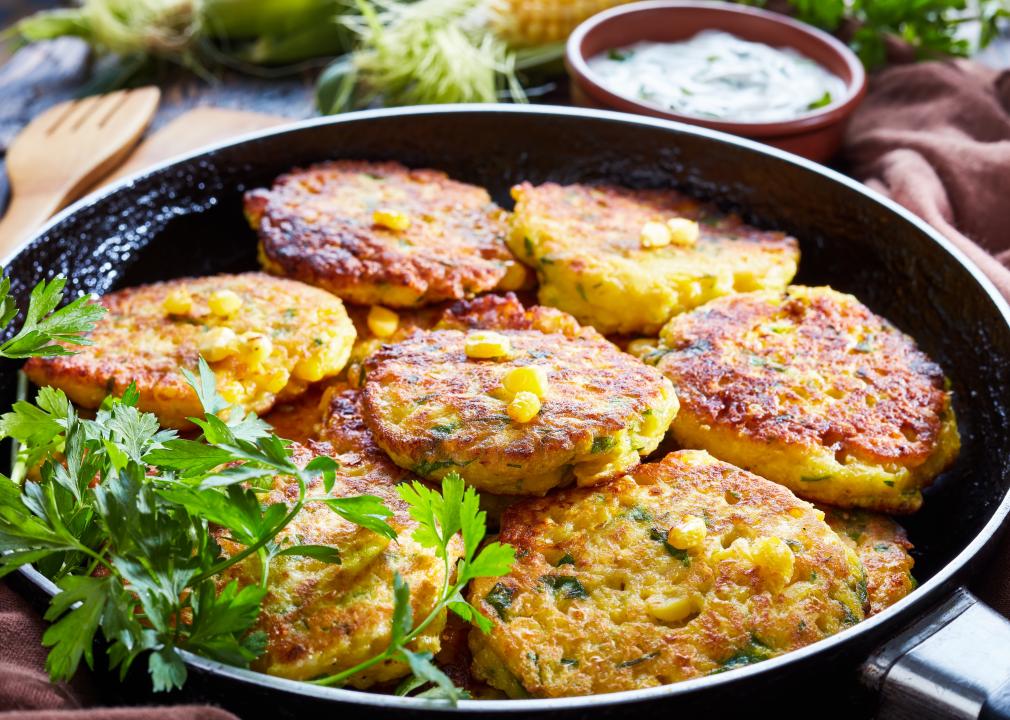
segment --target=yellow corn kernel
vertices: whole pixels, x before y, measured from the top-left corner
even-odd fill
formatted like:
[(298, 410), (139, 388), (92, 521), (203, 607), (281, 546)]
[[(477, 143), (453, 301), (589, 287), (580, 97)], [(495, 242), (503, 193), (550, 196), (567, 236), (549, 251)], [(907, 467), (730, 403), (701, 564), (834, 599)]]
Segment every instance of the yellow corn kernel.
[(242, 299), (233, 291), (229, 290), (220, 290), (212, 293), (208, 300), (208, 306), (212, 314), (219, 316), (228, 316), (232, 315), (240, 309), (243, 303)]
[(629, 342), (627, 346), (627, 353), (638, 358), (642, 358), (656, 350), (658, 341), (657, 338), (638, 338)]
[(700, 546), (704, 541), (707, 534), (707, 530), (704, 520), (698, 516), (684, 516), (681, 522), (671, 527), (668, 533), (667, 542), (675, 548), (685, 550)]
[(599, 12), (630, 1), (626, 0), (494, 0), (488, 5), (492, 10), (492, 20), (499, 34), (515, 45), (538, 45), (563, 41), (579, 23)]
[(798, 519), (803, 517), (804, 513), (803, 509), (798, 507), (793, 507), (795, 508), (790, 508), (788, 512), (790, 516)]
[(465, 341), (465, 353), (469, 358), (478, 359), (486, 359), (507, 357), (511, 351), (511, 345), (509, 338), (499, 333), (488, 331), (477, 331), (469, 334)]
[(277, 367), (256, 376), (256, 381), (259, 386), (268, 392), (277, 394), (287, 385), (290, 375), (287, 369), (282, 367)]
[(530, 392), (542, 400), (549, 389), (549, 381), (547, 372), (543, 367), (535, 366), (521, 366), (513, 368), (506, 373), (502, 380), (502, 385), (509, 394), (514, 396), (523, 391)]
[(199, 353), (209, 362), (217, 362), (235, 354), (239, 351), (240, 345), (239, 339), (234, 331), (226, 327), (214, 327), (207, 330), (201, 337), (199, 341)]
[(776, 592), (780, 591), (791, 581), (794, 569), (795, 557), (793, 552), (786, 542), (777, 537), (763, 537), (754, 541), (751, 545), (751, 554), (754, 565), (760, 569), (762, 577), (770, 588)]
[(398, 232), (407, 230), (411, 225), (411, 218), (405, 213), (400, 211), (383, 209), (378, 209), (373, 212), (373, 224)]
[(349, 384), (353, 388), (358, 388), (362, 387), (364, 379), (363, 367), (361, 363), (353, 362), (347, 366), (346, 376)]
[(245, 388), (242, 383), (235, 380), (220, 383), (218, 389), (219, 392), (226, 402), (234, 404), (239, 402), (245, 397)]
[(169, 292), (163, 302), (163, 308), (168, 314), (175, 315), (186, 315), (192, 310), (192, 298), (189, 292), (182, 288), (178, 288)]
[(699, 605), (696, 598), (684, 595), (669, 596), (660, 595), (650, 597), (647, 601), (647, 607), (650, 613), (659, 620), (666, 622), (678, 622), (697, 612)]
[(519, 423), (525, 423), (529, 422), (538, 415), (541, 409), (541, 402), (539, 398), (531, 392), (525, 391), (520, 391), (514, 397), (507, 407), (507, 413), (512, 420)]
[(527, 283), (530, 275), (524, 265), (518, 262), (509, 261), (506, 265), (506, 271), (504, 276), (499, 282), (497, 289), (503, 291), (513, 291), (522, 289)]
[(745, 538), (736, 538), (727, 548), (717, 547), (710, 553), (710, 560), (717, 563), (728, 560), (740, 562), (748, 567), (753, 566), (750, 541)]
[(309, 382), (315, 382), (323, 378), (325, 369), (321, 358), (317, 355), (313, 355), (297, 361), (292, 374), (297, 378)]
[(243, 347), (241, 354), (242, 358), (248, 366), (256, 368), (262, 365), (270, 356), (273, 351), (273, 343), (270, 337), (261, 333), (250, 332), (242, 335)]
[(399, 317), (397, 313), (381, 306), (373, 305), (369, 311), (367, 318), (367, 324), (369, 329), (376, 337), (383, 338), (387, 338), (393, 335), (397, 330), (399, 321)]
[(694, 245), (697, 241), (700, 235), (700, 231), (699, 224), (695, 221), (685, 218), (670, 218), (666, 224), (670, 232), (670, 242), (676, 245), (688, 247)]
[(670, 229), (665, 223), (651, 221), (645, 223), (642, 227), (640, 233), (640, 242), (642, 247), (647, 249), (664, 247), (670, 244), (671, 240), (671, 233)]

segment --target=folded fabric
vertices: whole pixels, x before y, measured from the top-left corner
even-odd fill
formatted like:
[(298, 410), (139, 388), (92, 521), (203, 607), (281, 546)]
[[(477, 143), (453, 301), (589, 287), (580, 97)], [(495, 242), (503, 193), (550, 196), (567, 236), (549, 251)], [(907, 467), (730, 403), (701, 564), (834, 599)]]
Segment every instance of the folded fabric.
[(47, 651), (41, 644), (45, 623), (32, 606), (6, 585), (0, 583), (0, 637), (5, 641), (0, 643), (0, 717), (4, 720), (237, 720), (233, 714), (217, 708), (206, 706), (189, 706), (122, 708), (90, 707), (94, 700), (89, 691), (90, 679), (85, 671), (80, 673), (73, 684), (51, 683), (44, 668)]
[(852, 174), (913, 211), (945, 235), (989, 276), (1005, 296), (1010, 297), (1010, 233), (1010, 201), (1010, 72), (998, 72), (969, 61), (947, 61), (895, 66), (872, 77), (869, 93), (849, 125), (844, 155)]

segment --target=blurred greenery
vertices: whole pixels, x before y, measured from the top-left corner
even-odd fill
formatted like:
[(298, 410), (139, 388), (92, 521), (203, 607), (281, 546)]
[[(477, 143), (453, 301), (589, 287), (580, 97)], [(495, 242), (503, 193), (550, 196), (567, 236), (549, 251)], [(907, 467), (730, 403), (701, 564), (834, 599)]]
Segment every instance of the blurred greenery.
[[(263, 77), (326, 66), (319, 79), (318, 102), (323, 113), (376, 104), (407, 104), (441, 102), (523, 101), (546, 73), (560, 74), (560, 45), (514, 48), (498, 32), (492, 0), (83, 0), (75, 6), (35, 13), (8, 30), (6, 36), (23, 43), (70, 35), (82, 37), (106, 60), (89, 90), (97, 91), (136, 82), (160, 63), (178, 64), (210, 80), (221, 67)], [(967, 55), (990, 42), (1010, 15), (1010, 0), (737, 0), (744, 3), (785, 12), (832, 33), (849, 43), (869, 70), (885, 65), (897, 49), (917, 59)]]

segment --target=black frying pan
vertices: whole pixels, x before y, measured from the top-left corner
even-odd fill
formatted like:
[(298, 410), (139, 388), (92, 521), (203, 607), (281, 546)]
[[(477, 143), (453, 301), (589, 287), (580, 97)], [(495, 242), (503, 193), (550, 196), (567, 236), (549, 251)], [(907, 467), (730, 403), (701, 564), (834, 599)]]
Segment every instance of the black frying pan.
[[(983, 559), (1010, 507), (1010, 421), (1010, 309), (980, 272), (933, 230), (907, 212), (835, 172), (773, 149), (698, 128), (619, 114), (547, 107), (460, 106), (366, 112), (302, 123), (258, 134), (170, 163), (83, 200), (50, 223), (37, 238), (6, 262), (21, 304), (35, 281), (61, 272), (71, 278), (72, 291), (98, 293), (151, 280), (255, 268), (255, 237), (241, 216), (242, 191), (267, 184), (288, 168), (330, 158), (390, 159), (442, 169), (457, 178), (487, 187), (498, 202), (509, 208), (508, 188), (517, 181), (609, 181), (635, 186), (674, 186), (739, 212), (756, 225), (788, 231), (802, 240), (799, 283), (826, 283), (853, 294), (916, 338), (952, 379), (964, 446), (957, 464), (928, 491), (924, 509), (905, 523), (917, 550), (916, 574), (922, 585), (908, 598), (868, 621), (797, 652), (722, 674), (653, 689), (571, 699), (463, 702), (455, 712), (491, 717), (528, 713), (544, 717), (670, 716), (688, 711), (712, 717), (734, 706), (738, 712), (831, 716), (851, 698), (855, 670), (861, 667), (865, 685), (881, 694), (880, 716), (955, 717), (1010, 717), (1010, 693), (1001, 687), (1010, 677), (1010, 625), (975, 601), (960, 585)], [(422, 700), (316, 687), (226, 667), (192, 656), (184, 700), (212, 700), (246, 716), (423, 717), (449, 710)], [(17, 363), (0, 365), (0, 406), (14, 400)], [(19, 580), (43, 600), (54, 586), (29, 569)], [(148, 680), (140, 676), (130, 683), (143, 696)], [(815, 707), (799, 701), (806, 696), (820, 698)]]

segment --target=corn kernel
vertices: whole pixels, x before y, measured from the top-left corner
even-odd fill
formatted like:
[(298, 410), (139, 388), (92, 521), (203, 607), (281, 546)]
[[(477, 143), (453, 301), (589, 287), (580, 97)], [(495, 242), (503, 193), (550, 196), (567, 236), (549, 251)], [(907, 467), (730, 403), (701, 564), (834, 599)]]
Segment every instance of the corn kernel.
[(349, 385), (353, 388), (359, 388), (363, 386), (364, 376), (363, 367), (361, 363), (353, 362), (348, 365), (346, 375)]
[(243, 335), (242, 339), (244, 347), (241, 354), (245, 363), (251, 367), (256, 368), (262, 365), (270, 356), (273, 350), (273, 343), (270, 337), (261, 333), (255, 333), (251, 332)]
[(367, 317), (367, 324), (369, 329), (376, 337), (387, 338), (393, 335), (397, 330), (399, 321), (399, 317), (397, 313), (381, 306), (376, 305), (371, 307)]
[(774, 591), (781, 591), (791, 580), (794, 571), (795, 557), (793, 552), (786, 542), (777, 537), (763, 537), (754, 541), (751, 545), (751, 555), (754, 563), (760, 570), (763, 578), (768, 586)]
[(723, 561), (730, 560), (739, 562), (748, 567), (753, 567), (750, 541), (745, 538), (737, 538), (727, 547), (717, 547), (711, 552), (710, 557), (711, 561), (718, 563)]
[(647, 606), (650, 613), (659, 620), (666, 622), (678, 622), (697, 612), (699, 605), (696, 599), (686, 595), (666, 596), (661, 595), (650, 597), (647, 601)]
[(212, 314), (219, 316), (229, 316), (237, 312), (243, 303), (242, 299), (234, 292), (230, 290), (220, 290), (212, 293), (208, 300), (208, 306)]
[(700, 235), (700, 229), (697, 222), (686, 218), (678, 218), (669, 218), (666, 224), (670, 232), (670, 242), (676, 245), (683, 246), (691, 246), (696, 243)]
[(226, 402), (234, 404), (239, 403), (244, 397), (245, 393), (245, 389), (242, 383), (233, 380), (220, 383), (218, 389), (219, 392)]
[(628, 343), (627, 348), (627, 353), (632, 355), (638, 358), (642, 358), (651, 353), (657, 349), (657, 338), (638, 338)]
[(411, 226), (411, 219), (407, 214), (400, 211), (379, 209), (373, 212), (373, 224), (395, 231), (405, 231)]
[(186, 315), (192, 310), (192, 298), (190, 294), (186, 289), (178, 288), (169, 292), (163, 303), (163, 308), (168, 314), (175, 315)]
[(522, 46), (538, 45), (555, 42), (564, 41), (577, 25), (594, 14), (629, 1), (620, 0), (501, 0), (489, 5), (493, 12), (492, 17), (498, 33), (515, 45)]
[(315, 355), (301, 359), (297, 362), (294, 368), (293, 373), (296, 378), (309, 382), (315, 382), (322, 379), (324, 375), (324, 368), (322, 360), (319, 356)]
[(288, 370), (282, 367), (277, 367), (256, 376), (257, 383), (266, 391), (272, 393), (279, 393), (287, 384), (290, 377)]
[(199, 343), (199, 353), (209, 362), (217, 362), (235, 354), (239, 349), (239, 340), (234, 331), (226, 327), (212, 327), (201, 336)]
[(512, 420), (519, 423), (525, 423), (529, 422), (538, 415), (541, 409), (541, 402), (539, 398), (531, 392), (525, 391), (519, 391), (507, 407), (507, 413)]
[(697, 547), (703, 543), (707, 533), (707, 529), (703, 519), (696, 516), (685, 516), (681, 522), (670, 528), (667, 539), (668, 543), (677, 549), (684, 550)]
[(529, 278), (529, 274), (525, 266), (518, 262), (511, 261), (506, 264), (506, 270), (505, 274), (499, 282), (497, 289), (503, 291), (511, 291), (520, 290), (526, 285)]
[(643, 248), (657, 248), (669, 245), (671, 241), (671, 233), (670, 229), (666, 224), (658, 222), (651, 221), (645, 223), (640, 232), (640, 243)]
[(511, 346), (509, 338), (499, 333), (488, 331), (477, 331), (469, 334), (465, 341), (465, 353), (469, 358), (482, 359), (502, 358), (508, 356), (511, 351)]
[(547, 372), (543, 367), (535, 366), (521, 366), (510, 369), (503, 377), (502, 384), (506, 391), (513, 396), (523, 391), (530, 392), (542, 400), (545, 396), (549, 387), (549, 381)]

